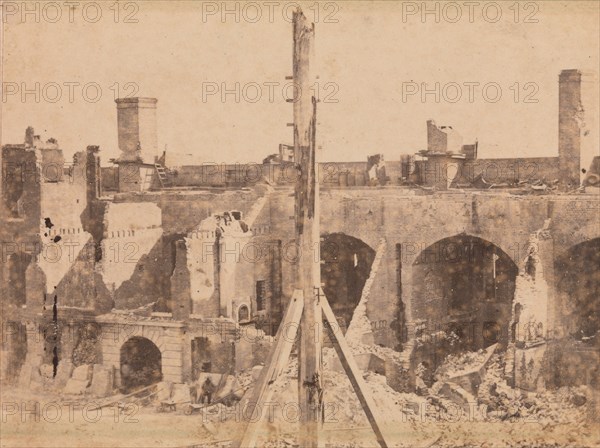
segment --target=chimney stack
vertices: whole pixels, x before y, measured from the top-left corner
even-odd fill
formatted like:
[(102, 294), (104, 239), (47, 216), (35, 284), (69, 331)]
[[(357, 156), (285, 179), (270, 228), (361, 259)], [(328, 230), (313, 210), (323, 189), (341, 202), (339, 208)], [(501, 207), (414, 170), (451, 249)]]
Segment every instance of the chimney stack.
[(583, 178), (582, 168), (587, 169), (593, 156), (598, 153), (598, 141), (597, 116), (598, 110), (597, 78), (595, 74), (572, 69), (560, 71), (559, 80), (559, 164), (561, 184), (565, 190), (571, 190), (579, 187)]
[(139, 161), (141, 159), (147, 163), (154, 163), (156, 158), (161, 157), (158, 150), (156, 116), (156, 109), (157, 99), (153, 98), (135, 98), (121, 98), (114, 100), (117, 104), (118, 136), (118, 144), (121, 151), (120, 161), (127, 162)]

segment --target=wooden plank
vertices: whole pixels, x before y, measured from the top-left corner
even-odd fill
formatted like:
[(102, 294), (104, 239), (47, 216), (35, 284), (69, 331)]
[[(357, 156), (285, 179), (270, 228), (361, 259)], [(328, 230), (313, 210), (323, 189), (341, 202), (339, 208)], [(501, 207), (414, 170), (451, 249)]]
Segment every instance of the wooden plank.
[[(99, 405), (89, 410), (93, 411), (113, 405), (125, 399), (133, 396), (137, 394), (145, 391), (157, 385), (159, 383), (154, 383), (154, 384), (147, 386), (130, 393), (126, 395), (122, 395), (118, 394), (114, 400), (104, 404)], [(153, 395), (163, 389), (159, 389), (151, 394)]]
[(389, 446), (385, 439), (382, 429), (380, 425), (381, 419), (376, 409), (375, 404), (368, 390), (361, 371), (358, 367), (352, 355), (345, 339), (338, 325), (334, 314), (325, 297), (321, 302), (324, 323), (330, 330), (330, 336), (338, 356), (351, 383), (372, 428), (381, 447), (385, 448)]
[[(287, 364), (298, 330), (304, 306), (303, 294), (301, 290), (295, 290), (284, 317), (279, 327), (274, 345), (255, 385), (250, 399), (242, 408), (243, 423), (244, 427), (242, 437), (233, 441), (232, 448), (243, 448), (256, 446), (257, 431), (261, 425), (266, 414), (263, 408), (264, 404), (270, 400), (273, 391), (270, 386), (281, 373)], [(248, 406), (252, 406), (252, 413), (248, 418), (244, 409), (248, 409)]]

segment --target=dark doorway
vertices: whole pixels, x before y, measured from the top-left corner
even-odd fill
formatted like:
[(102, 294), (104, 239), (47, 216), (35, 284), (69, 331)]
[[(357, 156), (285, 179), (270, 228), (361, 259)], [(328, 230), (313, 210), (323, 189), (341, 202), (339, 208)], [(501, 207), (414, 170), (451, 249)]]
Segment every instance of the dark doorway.
[(122, 345), (120, 356), (120, 364), (122, 391), (127, 392), (162, 381), (162, 364), (160, 351), (156, 345), (148, 339), (141, 337), (132, 337)]

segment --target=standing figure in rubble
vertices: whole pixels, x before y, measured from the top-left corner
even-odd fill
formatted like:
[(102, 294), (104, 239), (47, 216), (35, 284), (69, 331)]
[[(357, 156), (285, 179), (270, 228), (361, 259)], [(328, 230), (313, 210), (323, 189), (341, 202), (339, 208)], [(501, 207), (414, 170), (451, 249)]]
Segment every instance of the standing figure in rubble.
[(212, 400), (212, 394), (214, 393), (215, 387), (211, 380), (210, 376), (207, 376), (207, 377), (205, 381), (202, 386), (202, 391), (201, 400), (202, 404), (206, 404), (210, 405)]

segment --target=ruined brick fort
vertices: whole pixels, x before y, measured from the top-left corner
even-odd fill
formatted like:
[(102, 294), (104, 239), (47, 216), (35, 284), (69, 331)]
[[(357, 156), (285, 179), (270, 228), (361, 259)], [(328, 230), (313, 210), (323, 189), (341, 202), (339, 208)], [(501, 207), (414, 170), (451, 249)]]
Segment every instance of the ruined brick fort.
[(320, 163), (318, 173), (321, 186), (321, 245), (311, 254), (300, 254), (294, 240), (294, 184), (298, 175), (287, 145), (257, 164), (176, 166), (157, 147), (156, 98), (125, 98), (116, 100), (120, 157), (109, 166), (100, 165), (101, 149), (91, 145), (66, 162), (57, 140), (44, 141), (29, 127), (23, 143), (2, 146), (0, 289), (2, 293), (2, 378), (28, 387), (50, 371), (58, 388), (64, 386), (77, 366), (91, 364), (105, 394), (163, 380), (181, 383), (194, 381), (200, 372), (235, 373), (263, 362), (293, 290), (293, 275), (300, 256), (320, 257), (324, 291), (347, 338), (362, 344), (389, 348), (400, 356), (381, 360), (389, 384), (398, 390), (413, 389), (417, 364), (434, 368), (447, 354), (461, 350), (478, 350), (496, 344), (508, 354), (505, 371), (513, 386), (528, 389), (597, 383), (600, 321), (600, 214), (598, 157), (591, 166), (581, 166), (581, 153), (598, 154), (598, 121), (591, 92), (596, 82), (591, 74), (565, 69), (559, 76), (558, 150), (540, 158), (478, 159), (477, 144), (464, 144), (457, 130), (427, 122), (428, 150), (385, 161), (379, 154), (354, 163)]

